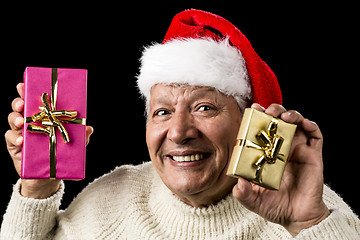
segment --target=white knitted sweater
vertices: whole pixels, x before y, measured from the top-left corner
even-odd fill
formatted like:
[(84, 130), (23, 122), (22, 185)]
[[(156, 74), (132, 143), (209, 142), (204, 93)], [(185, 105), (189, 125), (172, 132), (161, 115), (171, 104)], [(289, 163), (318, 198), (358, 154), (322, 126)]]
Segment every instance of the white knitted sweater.
[[(244, 208), (231, 194), (218, 203), (206, 208), (194, 208), (180, 201), (162, 182), (150, 162), (135, 166), (124, 166), (120, 167), (89, 184), (77, 197), (66, 210), (59, 211), (59, 206), (64, 190), (64, 183), (58, 192), (46, 199), (38, 200), (22, 197), (19, 193), (20, 181), (16, 184), (1, 227), (1, 239), (5, 240), (16, 239), (72, 239), (77, 240), (90, 239), (210, 239), (288, 239), (292, 236), (281, 226), (267, 221)], [(295, 238), (300, 239), (360, 239), (360, 221), (347, 205), (331, 190), (325, 186), (323, 196), (325, 202), (331, 211), (331, 215), (319, 224), (303, 231)]]

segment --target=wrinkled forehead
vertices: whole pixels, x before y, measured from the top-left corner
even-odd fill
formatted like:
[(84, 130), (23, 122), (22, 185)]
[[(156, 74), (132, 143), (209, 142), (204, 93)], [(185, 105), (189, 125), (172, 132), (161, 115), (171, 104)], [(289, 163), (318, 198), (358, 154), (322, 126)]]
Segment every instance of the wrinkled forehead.
[(168, 91), (181, 93), (186, 93), (190, 95), (193, 94), (200, 94), (200, 93), (204, 94), (217, 92), (215, 93), (221, 93), (219, 90), (213, 87), (203, 86), (197, 86), (186, 84), (170, 83), (172, 84), (160, 83), (155, 85), (151, 88), (151, 93), (150, 98), (151, 98), (155, 95), (159, 94), (163, 94), (167, 95)]
[(227, 97), (217, 89), (212, 87), (202, 86), (195, 86), (187, 84), (166, 84), (160, 83), (162, 84), (157, 84), (152, 87), (150, 97), (150, 103), (153, 103), (161, 101), (169, 101), (173, 99), (182, 98), (189, 99), (206, 98)]

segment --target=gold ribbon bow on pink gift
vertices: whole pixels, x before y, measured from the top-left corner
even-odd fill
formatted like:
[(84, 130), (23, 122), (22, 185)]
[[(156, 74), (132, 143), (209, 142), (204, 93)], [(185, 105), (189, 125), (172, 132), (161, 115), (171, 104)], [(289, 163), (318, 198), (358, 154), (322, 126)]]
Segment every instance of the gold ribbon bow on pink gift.
[(261, 183), (262, 182), (261, 175), (265, 164), (274, 164), (277, 159), (284, 161), (280, 156), (279, 152), (284, 141), (284, 138), (276, 134), (278, 126), (278, 121), (274, 118), (268, 125), (266, 132), (262, 130), (255, 136), (259, 139), (262, 144), (262, 146), (247, 140), (247, 147), (248, 147), (264, 151), (264, 154), (260, 158), (255, 161), (254, 165), (257, 169), (256, 170), (256, 178), (255, 180)]
[[(49, 97), (47, 93), (42, 93), (41, 99), (43, 106), (38, 106), (41, 111), (31, 116), (32, 122), (41, 122), (45, 127), (32, 124), (28, 124), (27, 131), (38, 133), (42, 133), (46, 134), (50, 136), (52, 135), (55, 127), (57, 127), (63, 138), (65, 143), (70, 141), (68, 134), (65, 128), (61, 122), (69, 122), (73, 121), (77, 114), (77, 111), (59, 110), (52, 110), (50, 106)], [(62, 117), (68, 117), (66, 118), (60, 118)]]
[(45, 134), (49, 136), (49, 147), (50, 169), (50, 179), (56, 179), (56, 137), (55, 128), (57, 128), (61, 134), (64, 141), (66, 144), (70, 141), (68, 133), (62, 123), (62, 122), (69, 123), (77, 124), (86, 125), (86, 119), (82, 118), (74, 118), (78, 115), (76, 111), (62, 110), (56, 110), (57, 90), (58, 81), (57, 74), (57, 68), (52, 68), (51, 87), (51, 93), (50, 100), (47, 93), (43, 93), (41, 97), (42, 106), (38, 106), (41, 111), (35, 114), (30, 117), (25, 117), (25, 123), (41, 122), (43, 126), (32, 124), (28, 124), (27, 131), (35, 133), (41, 133)]

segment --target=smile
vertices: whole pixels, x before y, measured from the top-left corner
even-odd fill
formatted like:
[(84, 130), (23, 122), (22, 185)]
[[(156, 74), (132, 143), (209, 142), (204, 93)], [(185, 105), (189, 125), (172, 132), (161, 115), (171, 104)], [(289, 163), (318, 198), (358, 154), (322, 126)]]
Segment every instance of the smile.
[(203, 159), (204, 157), (204, 155), (202, 154), (190, 154), (192, 155), (178, 156), (173, 156), (171, 157), (174, 161), (179, 162), (185, 162), (198, 161)]

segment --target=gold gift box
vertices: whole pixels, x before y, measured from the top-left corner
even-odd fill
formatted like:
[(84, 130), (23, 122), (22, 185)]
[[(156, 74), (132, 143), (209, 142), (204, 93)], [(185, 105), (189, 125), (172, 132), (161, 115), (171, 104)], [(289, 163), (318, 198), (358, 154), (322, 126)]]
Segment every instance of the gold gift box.
[(252, 182), (268, 189), (275, 190), (279, 189), (284, 170), (290, 149), (297, 125), (287, 123), (279, 119), (258, 110), (251, 108), (246, 108), (244, 114), (237, 138), (237, 142), (234, 148), (227, 171), (227, 175), (235, 177), (242, 177)]

